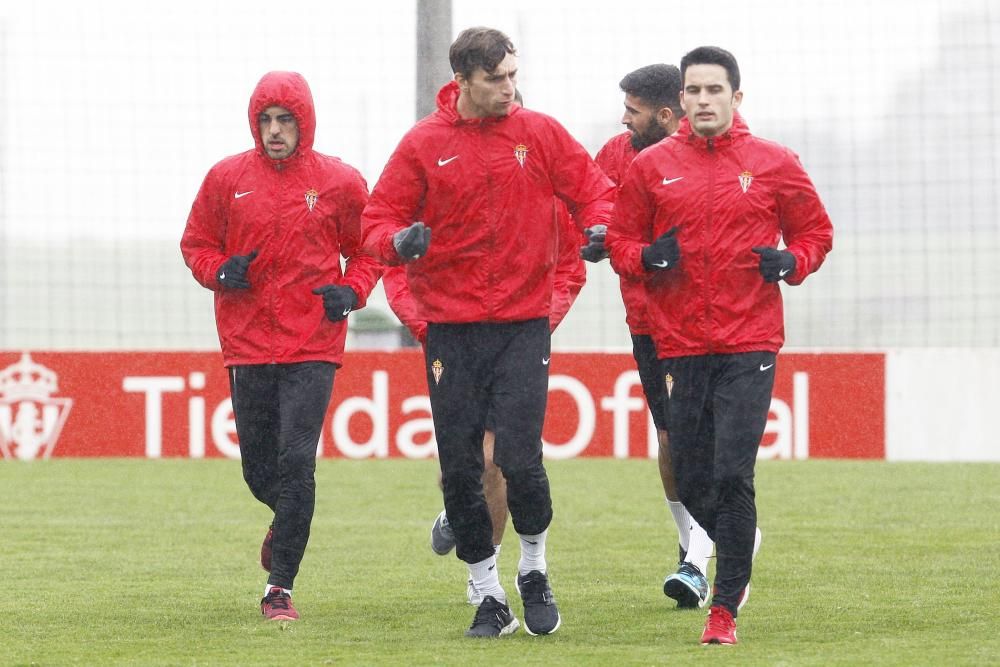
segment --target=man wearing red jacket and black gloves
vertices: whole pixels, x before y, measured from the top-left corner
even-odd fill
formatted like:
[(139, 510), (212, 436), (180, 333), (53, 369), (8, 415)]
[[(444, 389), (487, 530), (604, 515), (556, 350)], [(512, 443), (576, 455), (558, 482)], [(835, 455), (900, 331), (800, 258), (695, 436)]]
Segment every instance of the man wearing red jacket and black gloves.
[[(210, 169), (194, 202), (180, 245), (185, 260), (197, 281), (215, 292), (216, 321), (225, 364), (230, 369), (230, 384), (244, 477), (253, 495), (275, 513), (261, 549), (261, 565), (269, 572), (260, 611), (268, 620), (297, 620), (298, 614), (291, 602), (292, 587), (308, 540), (315, 501), (314, 469), (317, 444), (332, 391), (335, 369), (341, 364), (346, 334), (346, 318), (351, 311), (362, 307), (383, 269), (373, 258), (359, 253), (360, 216), (369, 196), (361, 173), (338, 159), (314, 151), (315, 112), (310, 89), (301, 74), (271, 71), (260, 80), (251, 97), (248, 112), (255, 148), (222, 160)], [(341, 270), (340, 255), (346, 256), (346, 272)]]
[(587, 153), (555, 119), (514, 104), (517, 64), (514, 46), (502, 32), (485, 28), (463, 30), (449, 51), (455, 79), (438, 93), (438, 109), (407, 133), (389, 160), (363, 214), (364, 248), (389, 265), (407, 262), (407, 283), (423, 317), (428, 323), (426, 350), (427, 378), (443, 479), (445, 509), (456, 540), (458, 557), (468, 564), (475, 589), (484, 596), (467, 636), (498, 636), (513, 633), (520, 625), (511, 613), (497, 574), (490, 516), (483, 495), (483, 439), (488, 411), (496, 427), (494, 458), (507, 482), (509, 510), (522, 547), (516, 582), (524, 604), (525, 627), (530, 634), (550, 634), (562, 622), (548, 580), (544, 543), (552, 512), (548, 479), (542, 463), (541, 434), (546, 403), (550, 344), (549, 321), (559, 231), (552, 214), (552, 196), (564, 200), (580, 229), (609, 222), (614, 188)]
[[(622, 275), (620, 279), (620, 287), (641, 385), (656, 429), (658, 442), (658, 468), (668, 507), (677, 528), (680, 554), (677, 570), (667, 575), (663, 585), (664, 594), (678, 601), (678, 608), (701, 608), (707, 603), (709, 588), (705, 574), (714, 546), (703, 529), (691, 516), (678, 497), (672, 469), (665, 415), (667, 396), (659, 370), (659, 364), (646, 312), (646, 293), (644, 280)], [(679, 69), (675, 65), (651, 64), (630, 72), (620, 82), (619, 86), (625, 94), (622, 122), (629, 130), (611, 138), (595, 156), (595, 161), (616, 184), (621, 183), (632, 161), (640, 152), (676, 131), (684, 112), (680, 107), (681, 77)], [(605, 250), (594, 246), (593, 237), (584, 252)]]
[[(557, 219), (559, 234), (559, 252), (554, 277), (551, 312), (549, 318), (550, 331), (554, 332), (569, 310), (586, 281), (586, 268), (580, 256), (580, 234), (561, 200), (553, 199), (553, 214)], [(484, 468), (483, 489), (492, 524), (492, 541), (496, 555), (499, 556), (509, 515), (506, 484), (502, 472), (493, 461), (495, 436), (492, 418), (488, 414), (483, 442)], [(406, 281), (406, 265), (396, 265), (386, 269), (381, 278), (390, 307), (416, 340), (422, 344), (426, 344), (427, 322), (420, 317)], [(441, 511), (432, 524), (430, 544), (433, 551), (444, 557), (456, 547), (455, 536), (445, 511)], [(465, 589), (468, 603), (477, 606), (483, 601), (470, 578)]]
[(795, 286), (819, 268), (832, 246), (832, 224), (810, 180), (794, 153), (777, 144), (754, 137), (736, 112), (742, 98), (738, 65), (731, 53), (716, 47), (700, 47), (686, 54), (680, 63), (684, 86), (681, 100), (686, 116), (677, 133), (640, 153), (633, 161), (621, 187), (607, 241), (613, 265), (620, 274), (647, 278), (648, 314), (668, 397), (667, 428), (679, 498), (716, 544), (717, 561), (712, 605), (701, 639), (702, 643), (736, 644), (735, 623), (740, 598), (750, 578), (756, 526), (754, 464), (769, 412), (777, 353), (785, 340), (779, 280)]

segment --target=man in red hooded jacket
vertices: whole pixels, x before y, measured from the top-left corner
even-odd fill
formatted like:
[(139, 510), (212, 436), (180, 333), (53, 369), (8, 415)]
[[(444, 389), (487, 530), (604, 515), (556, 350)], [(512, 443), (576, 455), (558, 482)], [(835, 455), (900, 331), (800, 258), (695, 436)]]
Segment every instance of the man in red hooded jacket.
[(558, 229), (552, 214), (552, 196), (563, 199), (580, 230), (609, 222), (613, 187), (584, 149), (554, 118), (514, 104), (517, 63), (514, 47), (504, 33), (483, 27), (463, 30), (449, 50), (455, 79), (438, 93), (438, 109), (407, 133), (389, 160), (363, 214), (364, 248), (387, 264), (407, 263), (407, 284), (428, 326), (426, 348), (427, 378), (443, 479), (445, 509), (456, 540), (458, 557), (467, 563), (475, 588), (484, 596), (467, 635), (494, 637), (512, 633), (519, 627), (497, 575), (490, 516), (482, 490), (484, 422), (489, 411), (495, 423), (494, 459), (507, 480), (508, 506), (522, 548), (516, 581), (524, 606), (525, 627), (530, 634), (550, 634), (562, 622), (548, 581), (545, 547), (552, 510), (548, 479), (542, 462), (541, 433), (547, 396), (553, 275), (557, 256)]
[(701, 639), (702, 643), (736, 644), (735, 619), (743, 592), (750, 579), (756, 530), (754, 464), (769, 412), (777, 354), (784, 341), (780, 280), (795, 286), (819, 268), (832, 246), (833, 226), (806, 172), (793, 152), (775, 143), (754, 137), (736, 111), (742, 98), (738, 65), (731, 53), (716, 47), (700, 47), (686, 54), (680, 63), (684, 86), (681, 100), (686, 116), (678, 131), (635, 157), (622, 183), (607, 240), (613, 266), (621, 274), (646, 279), (648, 315), (668, 398), (667, 423), (673, 468), (681, 501), (716, 544), (717, 561), (712, 605)]
[[(714, 546), (703, 529), (691, 516), (678, 497), (673, 473), (666, 427), (666, 391), (660, 376), (656, 351), (646, 313), (646, 294), (644, 280), (622, 275), (620, 279), (620, 287), (641, 385), (657, 432), (659, 472), (668, 507), (678, 531), (680, 557), (677, 569), (666, 576), (663, 586), (664, 593), (677, 601), (679, 608), (699, 608), (707, 603), (709, 588), (705, 574)], [(595, 160), (615, 184), (621, 183), (631, 163), (639, 152), (655, 144), (676, 131), (683, 116), (680, 106), (681, 78), (679, 69), (675, 65), (651, 64), (630, 72), (618, 84), (625, 95), (622, 122), (629, 129), (611, 138), (595, 156)], [(595, 251), (593, 240), (586, 250)]]
[[(341, 364), (346, 334), (346, 318), (352, 310), (363, 307), (382, 270), (373, 258), (359, 253), (360, 215), (368, 199), (367, 185), (358, 171), (337, 159), (314, 151), (315, 112), (310, 89), (302, 76), (292, 72), (269, 72), (258, 82), (247, 110), (255, 148), (222, 160), (210, 169), (193, 204), (181, 242), (182, 255), (198, 283), (215, 292), (216, 322), (225, 365), (229, 368), (232, 399), (244, 477), (253, 495), (275, 513), (261, 549), (261, 566), (269, 572), (260, 611), (268, 620), (297, 620), (290, 594), (309, 536), (315, 501), (314, 471), (317, 445), (332, 390), (335, 370)], [(346, 270), (342, 271), (340, 256), (346, 257)]]
[[(555, 199), (553, 203), (553, 215), (558, 219), (559, 239), (559, 255), (554, 276), (552, 307), (549, 319), (550, 331), (554, 332), (569, 310), (586, 281), (586, 269), (580, 254), (582, 238), (562, 201)], [(488, 414), (483, 442), (484, 467), (483, 489), (492, 524), (492, 541), (496, 555), (499, 556), (509, 514), (508, 510), (506, 481), (493, 459), (495, 436), (492, 416)], [(426, 342), (427, 322), (421, 319), (407, 284), (405, 265), (388, 267), (381, 278), (390, 307), (416, 340), (422, 344)], [(445, 510), (441, 510), (432, 524), (430, 544), (433, 551), (439, 555), (447, 555), (456, 547), (456, 540)], [(470, 578), (465, 589), (468, 603), (477, 606), (483, 601)]]

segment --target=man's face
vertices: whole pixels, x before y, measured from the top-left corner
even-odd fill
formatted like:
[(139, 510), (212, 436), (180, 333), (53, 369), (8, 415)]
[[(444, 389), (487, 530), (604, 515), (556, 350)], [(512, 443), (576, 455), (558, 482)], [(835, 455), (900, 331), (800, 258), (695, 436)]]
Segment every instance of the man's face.
[(490, 73), (478, 68), (467, 78), (460, 73), (455, 75), (465, 102), (460, 100), (459, 112), (464, 117), (494, 117), (503, 116), (509, 113), (515, 94), (517, 69), (517, 56), (508, 53), (501, 63)]
[(631, 133), (630, 142), (635, 150), (639, 151), (658, 142), (669, 134), (666, 128), (662, 127), (658, 118), (658, 110), (641, 98), (627, 93), (624, 102), (624, 112), (621, 121)]
[(705, 137), (718, 136), (728, 131), (732, 124), (734, 112), (739, 106), (742, 99), (742, 91), (733, 92), (724, 67), (714, 64), (696, 64), (688, 67), (685, 72), (684, 88), (681, 97), (681, 104), (695, 134)]
[(295, 118), (290, 111), (283, 107), (277, 106), (271, 106), (260, 113), (258, 117), (259, 128), (262, 142), (266, 153), (271, 159), (280, 160), (289, 157), (296, 149), (299, 139), (299, 129)]

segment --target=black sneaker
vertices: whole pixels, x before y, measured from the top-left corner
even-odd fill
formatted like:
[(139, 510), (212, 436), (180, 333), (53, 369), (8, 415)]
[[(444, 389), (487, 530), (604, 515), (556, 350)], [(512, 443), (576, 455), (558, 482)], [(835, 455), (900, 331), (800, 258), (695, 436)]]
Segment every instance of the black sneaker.
[(677, 608), (687, 609), (702, 608), (708, 600), (709, 589), (707, 579), (698, 567), (688, 562), (683, 562), (675, 573), (668, 575), (664, 581), (663, 590), (665, 595), (677, 601)]
[(523, 602), (524, 608), (525, 630), (532, 635), (544, 635), (553, 633), (558, 629), (561, 623), (561, 617), (548, 581), (547, 574), (534, 570), (524, 575), (518, 574), (516, 581), (516, 586)]
[(468, 637), (481, 637), (494, 638), (514, 633), (520, 626), (519, 622), (511, 612), (508, 606), (498, 601), (492, 596), (486, 596), (477, 609), (472, 625), (464, 634)]

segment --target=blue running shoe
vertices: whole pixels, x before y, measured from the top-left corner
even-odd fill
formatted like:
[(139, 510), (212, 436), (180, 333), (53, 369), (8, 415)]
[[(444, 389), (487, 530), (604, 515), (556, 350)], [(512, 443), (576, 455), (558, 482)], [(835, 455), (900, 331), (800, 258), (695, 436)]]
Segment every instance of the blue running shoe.
[(677, 607), (687, 609), (702, 608), (708, 600), (709, 588), (707, 579), (698, 567), (688, 562), (683, 562), (676, 572), (666, 577), (663, 586), (663, 590), (665, 595), (677, 601)]

